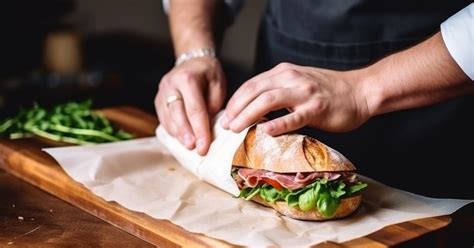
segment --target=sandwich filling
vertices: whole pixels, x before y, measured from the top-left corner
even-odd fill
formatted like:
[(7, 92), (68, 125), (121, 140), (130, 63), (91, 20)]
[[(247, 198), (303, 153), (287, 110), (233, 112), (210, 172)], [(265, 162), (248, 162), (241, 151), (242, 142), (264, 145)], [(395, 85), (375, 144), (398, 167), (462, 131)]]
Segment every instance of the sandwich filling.
[(285, 201), (289, 207), (296, 208), (305, 211), (309, 211), (317, 209), (322, 215), (328, 218), (333, 217), (340, 203), (341, 199), (352, 196), (367, 186), (368, 184), (358, 181), (355, 173), (346, 171), (338, 172), (319, 172), (277, 173), (264, 170), (260, 170), (238, 167), (233, 167), (232, 176), (236, 182), (240, 190), (240, 197), (246, 200), (250, 200), (257, 195), (267, 202), (274, 203), (277, 201)]

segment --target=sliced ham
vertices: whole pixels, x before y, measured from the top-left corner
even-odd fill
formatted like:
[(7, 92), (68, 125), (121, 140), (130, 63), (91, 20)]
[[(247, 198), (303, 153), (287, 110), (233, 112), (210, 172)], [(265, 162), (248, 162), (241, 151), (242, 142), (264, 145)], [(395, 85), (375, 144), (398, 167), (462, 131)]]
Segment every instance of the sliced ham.
[(258, 185), (258, 184), (265, 175), (265, 171), (261, 170), (245, 169), (239, 169), (238, 172), (239, 177), (245, 181), (245, 185), (252, 188)]
[(297, 182), (303, 182), (301, 183), (311, 182), (318, 178), (327, 178), (329, 181), (337, 179), (341, 177), (341, 174), (339, 173), (323, 172), (303, 173), (298, 172), (296, 175), (295, 180)]
[(294, 190), (302, 188), (320, 178), (326, 178), (330, 181), (342, 178), (344, 181), (353, 182), (355, 179), (355, 174), (348, 172), (314, 172), (304, 173), (286, 174), (276, 173), (268, 171), (262, 170), (258, 170), (246, 168), (240, 168), (238, 171), (238, 176), (244, 181), (244, 185), (248, 187), (255, 187), (260, 184), (263, 183), (264, 179), (271, 179), (276, 181), (286, 188), (290, 190)]

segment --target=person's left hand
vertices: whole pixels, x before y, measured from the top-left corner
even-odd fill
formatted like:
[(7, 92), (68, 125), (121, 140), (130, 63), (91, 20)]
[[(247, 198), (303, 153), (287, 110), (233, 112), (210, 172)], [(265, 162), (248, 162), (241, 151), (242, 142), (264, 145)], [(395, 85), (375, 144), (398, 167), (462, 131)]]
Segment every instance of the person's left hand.
[(241, 131), (256, 122), (269, 112), (286, 108), (291, 112), (284, 116), (268, 121), (264, 124), (264, 130), (271, 135), (278, 135), (298, 129), (308, 125), (314, 128), (332, 132), (343, 132), (353, 130), (361, 125), (370, 118), (363, 86), (356, 73), (350, 71), (346, 72), (326, 70), (312, 67), (305, 67), (286, 63), (282, 63), (274, 68), (256, 76), (245, 82), (230, 99), (225, 110), (225, 115), (221, 123), (222, 127), (237, 132)]

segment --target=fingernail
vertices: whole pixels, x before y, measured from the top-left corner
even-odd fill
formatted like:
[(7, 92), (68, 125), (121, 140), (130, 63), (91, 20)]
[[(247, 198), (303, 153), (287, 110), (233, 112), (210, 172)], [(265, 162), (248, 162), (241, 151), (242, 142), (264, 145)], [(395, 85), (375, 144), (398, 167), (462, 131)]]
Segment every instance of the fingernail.
[(188, 133), (189, 134), (185, 134), (183, 137), (183, 139), (182, 139), (186, 147), (192, 147), (193, 143), (194, 139), (193, 141), (193, 136)]
[(274, 132), (276, 128), (275, 124), (272, 122), (268, 122), (264, 124), (264, 129), (266, 133), (270, 134), (274, 133)]

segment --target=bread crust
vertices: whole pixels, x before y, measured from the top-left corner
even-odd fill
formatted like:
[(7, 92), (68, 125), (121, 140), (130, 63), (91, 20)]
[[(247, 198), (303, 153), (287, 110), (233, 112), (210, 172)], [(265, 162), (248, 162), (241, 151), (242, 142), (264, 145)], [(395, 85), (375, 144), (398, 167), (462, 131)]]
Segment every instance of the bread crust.
[[(266, 134), (261, 125), (254, 125), (248, 132), (244, 142), (240, 145), (235, 154), (233, 160), (233, 165), (258, 170), (265, 170), (280, 173), (315, 172), (323, 172), (356, 171), (355, 166), (344, 156), (335, 150), (314, 138), (308, 136), (297, 134), (286, 134), (275, 137)], [(274, 203), (267, 202), (258, 195), (251, 200), (274, 209), (281, 214), (295, 219), (317, 221), (322, 221), (342, 218), (354, 213), (361, 203), (362, 199), (362, 195), (356, 195), (346, 198), (341, 199), (340, 204), (334, 216), (328, 218), (321, 214), (318, 209), (311, 210), (306, 212), (299, 209), (290, 207), (285, 201), (277, 201)]]
[(344, 156), (335, 150), (314, 138), (299, 134), (286, 134), (274, 137), (266, 134), (263, 129), (262, 125), (255, 125), (249, 131), (244, 141), (239, 147), (236, 152), (233, 159), (233, 165), (260, 170), (264, 170), (281, 173), (312, 172), (353, 171), (357, 168)]
[(258, 195), (254, 197), (251, 200), (263, 205), (274, 209), (281, 214), (295, 219), (317, 221), (323, 221), (343, 218), (350, 215), (356, 211), (360, 205), (362, 200), (362, 195), (356, 195), (346, 198), (341, 199), (340, 204), (334, 216), (328, 218), (321, 214), (318, 209), (314, 209), (306, 212), (293, 207), (288, 206), (287, 202), (283, 201), (277, 201), (274, 203), (267, 202)]

